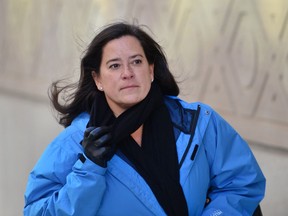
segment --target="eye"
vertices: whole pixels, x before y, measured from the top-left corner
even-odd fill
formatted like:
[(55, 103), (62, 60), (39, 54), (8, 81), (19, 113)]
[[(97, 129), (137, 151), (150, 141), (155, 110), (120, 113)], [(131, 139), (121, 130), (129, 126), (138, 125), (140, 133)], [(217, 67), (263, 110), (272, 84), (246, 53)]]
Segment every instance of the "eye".
[(109, 69), (118, 69), (120, 66), (120, 64), (114, 63), (116, 64), (111, 64), (109, 67)]
[(141, 64), (142, 62), (142, 60), (140, 59), (135, 59), (133, 62), (133, 64), (138, 65), (136, 64)]

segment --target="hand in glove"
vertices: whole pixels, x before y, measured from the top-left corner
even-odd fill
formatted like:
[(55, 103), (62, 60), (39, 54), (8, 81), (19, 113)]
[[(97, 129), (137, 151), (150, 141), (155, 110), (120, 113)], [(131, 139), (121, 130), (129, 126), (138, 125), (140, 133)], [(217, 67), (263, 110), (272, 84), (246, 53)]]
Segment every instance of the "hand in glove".
[(84, 148), (84, 154), (92, 161), (102, 167), (107, 167), (107, 162), (111, 159), (115, 152), (115, 147), (112, 146), (109, 142), (111, 139), (111, 128), (109, 127), (103, 126), (101, 127), (91, 127), (87, 128), (84, 134), (84, 138), (82, 142), (81, 143)]

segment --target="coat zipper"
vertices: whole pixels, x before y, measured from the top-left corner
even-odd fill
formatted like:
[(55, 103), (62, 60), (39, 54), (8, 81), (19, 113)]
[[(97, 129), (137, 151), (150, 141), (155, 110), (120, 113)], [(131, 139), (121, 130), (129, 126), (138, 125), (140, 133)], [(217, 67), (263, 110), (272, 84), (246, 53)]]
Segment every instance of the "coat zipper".
[[(192, 143), (192, 141), (194, 137), (196, 127), (197, 123), (201, 108), (200, 105), (198, 105), (197, 110), (193, 119), (191, 122), (191, 133), (189, 141), (184, 153), (179, 164), (179, 169), (181, 168), (186, 157), (188, 153)], [(193, 160), (196, 154), (196, 152), (193, 152)], [(198, 147), (196, 150), (197, 151)]]

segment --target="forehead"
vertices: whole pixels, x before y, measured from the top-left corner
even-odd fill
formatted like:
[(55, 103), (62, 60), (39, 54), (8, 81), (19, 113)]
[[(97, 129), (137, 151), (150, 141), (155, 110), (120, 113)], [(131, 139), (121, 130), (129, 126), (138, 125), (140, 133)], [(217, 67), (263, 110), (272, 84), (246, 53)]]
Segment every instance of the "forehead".
[(137, 38), (133, 36), (127, 35), (128, 36), (123, 36), (119, 38), (109, 41), (103, 48), (103, 57), (106, 55), (113, 55), (123, 53), (135, 52), (144, 53), (143, 48), (140, 42)]

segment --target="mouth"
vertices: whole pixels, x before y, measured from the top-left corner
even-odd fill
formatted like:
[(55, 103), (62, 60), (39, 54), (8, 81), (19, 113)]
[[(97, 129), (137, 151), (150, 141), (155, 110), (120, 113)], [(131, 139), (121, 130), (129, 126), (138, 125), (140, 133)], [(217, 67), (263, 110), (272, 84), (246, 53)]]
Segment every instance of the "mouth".
[(127, 85), (129, 86), (125, 86), (119, 89), (122, 90), (131, 89), (139, 87), (138, 85)]

